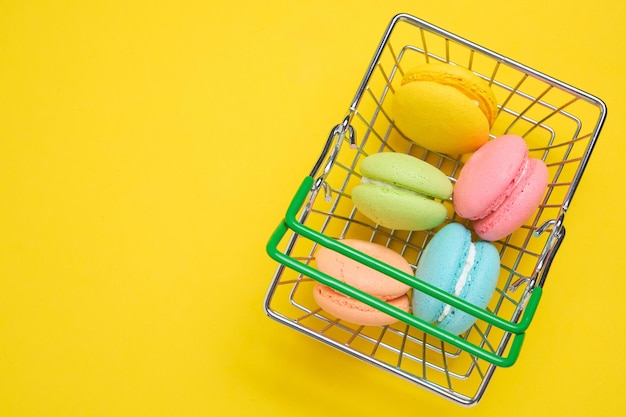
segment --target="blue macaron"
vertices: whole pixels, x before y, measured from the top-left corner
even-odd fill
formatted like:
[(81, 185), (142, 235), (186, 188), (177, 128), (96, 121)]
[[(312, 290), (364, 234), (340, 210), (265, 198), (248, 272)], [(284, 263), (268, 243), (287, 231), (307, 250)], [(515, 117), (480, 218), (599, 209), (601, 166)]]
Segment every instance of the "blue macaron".
[[(483, 241), (472, 243), (471, 232), (459, 223), (450, 223), (438, 231), (430, 241), (419, 258), (416, 270), (416, 277), (464, 300), (480, 308), (485, 308), (491, 300), (497, 284), (500, 268), (499, 253), (493, 244)], [(456, 335), (464, 334), (476, 321), (475, 317), (422, 292), (414, 289), (412, 300), (412, 312), (417, 317), (434, 324), (440, 328)]]

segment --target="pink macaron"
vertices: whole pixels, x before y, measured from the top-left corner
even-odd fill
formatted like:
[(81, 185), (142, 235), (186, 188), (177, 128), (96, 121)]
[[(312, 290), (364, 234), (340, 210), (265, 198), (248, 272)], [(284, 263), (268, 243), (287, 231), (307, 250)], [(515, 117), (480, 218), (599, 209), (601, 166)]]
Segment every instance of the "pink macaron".
[[(369, 267), (330, 249), (321, 246), (317, 251), (315, 258), (318, 269), (323, 272), (362, 291), (382, 300), (404, 311), (409, 311), (410, 303), (408, 296), (409, 286)], [(339, 318), (355, 324), (366, 325), (388, 325), (398, 320), (370, 306), (336, 291), (318, 282), (313, 289), (314, 299), (321, 308)], [(384, 246), (372, 242), (355, 239), (343, 239), (343, 243), (370, 256), (386, 263), (412, 276), (413, 271), (408, 262), (398, 253)]]
[(494, 241), (504, 238), (519, 228), (533, 216), (544, 197), (548, 183), (548, 169), (542, 160), (528, 157), (529, 150), (523, 138), (513, 134), (507, 134), (496, 138), (486, 143), (471, 156), (461, 170), (453, 192), (453, 203), (456, 213), (460, 216), (473, 221), (473, 229), (483, 240)]

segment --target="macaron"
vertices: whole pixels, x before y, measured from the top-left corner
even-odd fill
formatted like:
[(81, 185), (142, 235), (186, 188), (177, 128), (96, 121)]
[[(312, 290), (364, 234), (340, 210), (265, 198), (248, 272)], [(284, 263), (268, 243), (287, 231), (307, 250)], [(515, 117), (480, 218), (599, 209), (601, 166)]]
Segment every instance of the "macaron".
[(427, 149), (446, 154), (462, 154), (474, 151), (488, 141), (490, 129), (496, 118), (498, 109), (495, 95), (487, 82), (466, 68), (456, 65), (438, 62), (425, 64), (412, 68), (402, 78), (401, 85), (396, 91), (392, 100), (391, 112), (395, 125), (405, 136)]
[[(318, 269), (336, 279), (384, 301), (408, 313), (410, 306), (410, 302), (407, 293), (411, 290), (409, 286), (359, 262), (330, 249), (320, 246), (315, 255), (315, 261)], [(313, 290), (314, 299), (322, 309), (341, 319), (360, 325), (386, 325), (394, 323), (396, 319), (381, 311), (332, 289), (320, 283), (316, 283)], [(367, 241), (355, 239), (344, 239), (340, 241), (347, 245), (406, 273), (412, 275), (414, 271), (409, 264), (400, 254), (382, 245)]]
[[(382, 326), (396, 323), (396, 319), (368, 305), (346, 296), (322, 284), (318, 283), (314, 285), (314, 298), (319, 307), (338, 318), (354, 324), (369, 326)], [(410, 308), (409, 296), (405, 295), (401, 297), (386, 301), (391, 305), (404, 311), (408, 312)]]
[[(450, 223), (439, 230), (429, 242), (419, 258), (415, 274), (420, 279), (483, 309), (487, 306), (493, 295), (498, 281), (500, 265), (499, 254), (493, 243), (482, 241), (472, 243), (471, 232), (460, 223)], [(476, 321), (475, 317), (424, 293), (414, 288), (412, 298), (412, 312), (417, 317), (434, 324), (440, 328), (456, 335), (464, 334)]]
[(420, 159), (407, 154), (392, 152), (383, 152), (370, 155), (363, 159), (359, 168), (362, 176), (360, 184), (353, 187), (351, 195), (356, 208), (367, 217), (379, 225), (392, 229), (413, 231), (430, 229), (443, 223), (447, 216), (448, 212), (442, 201), (450, 198), (453, 190), (452, 182), (444, 173), (432, 165)]
[(542, 160), (528, 157), (529, 150), (523, 138), (512, 133), (498, 137), (490, 141), (478, 150), (470, 157), (462, 168), (455, 186), (453, 197), (453, 203), (456, 213), (460, 216), (473, 221), (472, 226), (477, 235), (486, 240), (493, 241), (501, 239), (514, 232), (533, 216), (545, 195), (548, 183), (548, 168)]

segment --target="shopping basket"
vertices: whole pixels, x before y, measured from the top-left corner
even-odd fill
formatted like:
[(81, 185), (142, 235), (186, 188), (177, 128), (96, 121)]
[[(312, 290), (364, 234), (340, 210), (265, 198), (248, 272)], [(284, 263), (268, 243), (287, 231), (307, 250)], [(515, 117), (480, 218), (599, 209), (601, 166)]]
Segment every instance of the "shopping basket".
[[(525, 334), (537, 309), (550, 266), (565, 236), (564, 218), (606, 117), (606, 106), (598, 98), (410, 15), (400, 13), (391, 20), (347, 112), (332, 129), (309, 175), (305, 177), (267, 245), (268, 254), (279, 263), (265, 299), (265, 311), (272, 318), (363, 361), (397, 375), (460, 404), (473, 405), (481, 399), (496, 368), (512, 366), (519, 356)], [(530, 156), (542, 159), (549, 168), (549, 185), (544, 199), (533, 217), (517, 231), (494, 244), (500, 252), (501, 264), (498, 287), (487, 309), (481, 309), (341, 243), (342, 238), (366, 239), (389, 247), (400, 253), (414, 268), (422, 251), (436, 230), (410, 232), (386, 229), (366, 218), (355, 208), (350, 197), (352, 187), (360, 182), (359, 163), (369, 154), (386, 151), (407, 153), (420, 158), (437, 167), (455, 181), (468, 155), (444, 155), (424, 149), (403, 135), (394, 124), (390, 110), (391, 100), (406, 70), (426, 62), (446, 62), (468, 68), (490, 84), (498, 100), (499, 112), (491, 131), (491, 137), (514, 132), (527, 141)], [(313, 260), (320, 245), (343, 254), (475, 316), (478, 320), (470, 330), (459, 336), (448, 333), (332, 277), (317, 269)], [(388, 326), (359, 326), (339, 319), (320, 309), (313, 300), (312, 289), (317, 281), (397, 318), (398, 322)], [(453, 212), (452, 201), (444, 201), (449, 213), (446, 222), (468, 223)]]

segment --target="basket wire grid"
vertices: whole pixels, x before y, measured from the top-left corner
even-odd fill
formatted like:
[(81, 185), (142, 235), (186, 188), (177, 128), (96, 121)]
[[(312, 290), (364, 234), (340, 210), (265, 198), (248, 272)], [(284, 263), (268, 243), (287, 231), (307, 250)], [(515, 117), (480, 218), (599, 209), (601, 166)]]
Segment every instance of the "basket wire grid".
[[(394, 17), (387, 28), (344, 119), (332, 129), (323, 149), (310, 174), (306, 176), (267, 245), (268, 254), (279, 263), (265, 300), (266, 314), (280, 322), (362, 360), (406, 379), (460, 404), (473, 405), (481, 399), (496, 368), (513, 365), (518, 358), (525, 334), (537, 308), (550, 265), (565, 235), (564, 217), (605, 119), (606, 107), (599, 99), (412, 16), (401, 14)], [(359, 163), (368, 154), (387, 151), (411, 154), (439, 168), (454, 182), (469, 155), (445, 155), (426, 150), (402, 134), (395, 125), (389, 110), (392, 97), (405, 71), (418, 64), (437, 61), (467, 67), (490, 84), (498, 100), (499, 112), (491, 132), (492, 138), (510, 132), (522, 136), (528, 144), (530, 156), (542, 159), (549, 168), (549, 185), (543, 201), (532, 219), (511, 235), (494, 243), (500, 252), (501, 264), (498, 286), (488, 308), (480, 309), (337, 241), (346, 237), (369, 240), (394, 249), (414, 267), (428, 241), (437, 230), (408, 232), (387, 229), (373, 223), (356, 210), (350, 198), (351, 188), (360, 182)], [(477, 323), (464, 334), (457, 337), (319, 271), (315, 264), (315, 253), (320, 244), (339, 252), (477, 317)], [(338, 319), (320, 309), (312, 298), (312, 286), (318, 281), (397, 318), (398, 322), (388, 326), (359, 326)], [(451, 200), (445, 200), (449, 222), (469, 223), (455, 214)]]

